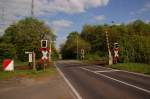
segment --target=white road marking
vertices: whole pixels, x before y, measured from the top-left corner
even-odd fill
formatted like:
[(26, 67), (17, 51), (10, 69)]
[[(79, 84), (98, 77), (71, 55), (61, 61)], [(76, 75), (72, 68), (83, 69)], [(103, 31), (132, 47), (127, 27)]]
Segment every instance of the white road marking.
[(71, 89), (77, 98), (78, 99), (82, 99), (82, 97), (80, 95), (73, 86), (70, 82), (64, 75), (62, 71), (56, 66), (56, 63), (54, 63), (55, 66), (58, 71), (65, 81)]
[(96, 73), (109, 72), (114, 72), (119, 71), (121, 70), (104, 70), (102, 71), (93, 71)]
[[(142, 76), (146, 77), (150, 77), (150, 75), (147, 75), (139, 73), (132, 72), (123, 70), (120, 70), (120, 71), (132, 74)], [(113, 68), (99, 66), (96, 65), (92, 65), (98, 67), (98, 68), (111, 69)], [(119, 70), (117, 69), (112, 69), (115, 70)]]
[(150, 91), (146, 89), (144, 89), (140, 87), (130, 84), (126, 82), (121, 81), (117, 79), (107, 76), (103, 74), (92, 71), (86, 68), (80, 67), (78, 67), (84, 70), (88, 71), (101, 76), (105, 77), (118, 82), (129, 86), (137, 89), (148, 93), (150, 94)]

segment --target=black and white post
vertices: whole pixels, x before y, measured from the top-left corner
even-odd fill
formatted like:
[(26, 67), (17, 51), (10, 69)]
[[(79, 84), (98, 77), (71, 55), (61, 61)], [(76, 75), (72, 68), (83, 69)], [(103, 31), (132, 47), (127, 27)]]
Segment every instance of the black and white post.
[(112, 65), (113, 63), (113, 58), (111, 54), (109, 41), (108, 36), (108, 32), (106, 31), (105, 30), (106, 36), (107, 45), (109, 57), (109, 65)]

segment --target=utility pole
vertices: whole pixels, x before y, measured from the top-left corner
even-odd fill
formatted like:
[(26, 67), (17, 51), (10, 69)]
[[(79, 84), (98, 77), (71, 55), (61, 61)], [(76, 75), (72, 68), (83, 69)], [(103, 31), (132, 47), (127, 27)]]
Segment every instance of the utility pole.
[(51, 61), (51, 57), (52, 47), (52, 40), (50, 40), (49, 53), (49, 63)]
[(79, 53), (78, 42), (78, 34), (76, 38), (77, 40), (77, 56), (76, 57), (78, 61), (79, 54), (78, 51)]
[(33, 71), (36, 71), (36, 55), (35, 51), (32, 52), (33, 58)]
[(34, 0), (32, 0), (31, 5), (31, 17), (34, 17)]
[(1, 22), (0, 27), (4, 25), (4, 15), (5, 17), (4, 12), (4, 7), (2, 7), (2, 10), (0, 11), (2, 11), (0, 16), (1, 20), (1, 21), (0, 24)]
[(109, 65), (112, 65), (113, 63), (113, 59), (111, 54), (109, 41), (108, 36), (108, 32), (106, 30), (105, 34), (106, 32), (106, 38), (108, 51), (109, 57)]
[(4, 33), (4, 30), (3, 30), (5, 23), (5, 11), (4, 6), (1, 6), (0, 21), (0, 35)]

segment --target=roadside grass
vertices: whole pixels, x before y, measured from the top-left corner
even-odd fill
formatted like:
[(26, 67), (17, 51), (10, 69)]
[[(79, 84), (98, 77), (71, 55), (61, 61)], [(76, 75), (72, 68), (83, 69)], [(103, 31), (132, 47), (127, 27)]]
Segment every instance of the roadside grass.
[(119, 64), (114, 64), (108, 67), (110, 67), (116, 69), (125, 70), (133, 72), (141, 73), (145, 74), (149, 74), (150, 76), (150, 65), (146, 64), (136, 63), (117, 63)]
[[(28, 64), (28, 62), (23, 62), (18, 60), (14, 60), (14, 65), (17, 66), (27, 66)], [(2, 61), (0, 64), (0, 68), (2, 68)]]
[(54, 66), (50, 66), (50, 68), (47, 68), (44, 72), (44, 70), (35, 71), (31, 70), (17, 70), (10, 72), (4, 71), (0, 71), (0, 80), (10, 79), (11, 78), (15, 77), (24, 78), (22, 77), (35, 78), (42, 77), (46, 76), (55, 75), (57, 72), (56, 68)]
[(28, 66), (28, 62), (23, 62), (18, 60), (14, 60), (14, 65), (17, 66)]

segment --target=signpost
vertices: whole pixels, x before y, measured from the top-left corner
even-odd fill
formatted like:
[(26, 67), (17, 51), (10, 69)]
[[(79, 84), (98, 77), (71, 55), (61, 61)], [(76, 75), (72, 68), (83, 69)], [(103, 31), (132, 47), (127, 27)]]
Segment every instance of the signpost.
[(30, 64), (33, 60), (32, 57), (32, 53), (29, 53), (29, 62)]
[(85, 50), (83, 49), (81, 49), (81, 59), (84, 60), (85, 52)]
[(118, 43), (114, 43), (114, 60), (113, 58), (114, 62), (114, 63), (118, 63), (119, 59), (119, 44)]
[(50, 49), (47, 47), (48, 43), (47, 45), (47, 40), (41, 40), (41, 46), (40, 50), (42, 54), (40, 61), (40, 64), (43, 64), (44, 71), (46, 67), (46, 61), (48, 65), (49, 60), (49, 57), (48, 57)]
[(3, 67), (5, 71), (14, 71), (14, 61), (10, 59), (5, 59), (3, 62)]
[(35, 59), (36, 55), (35, 57), (35, 52), (34, 51), (32, 52), (25, 52), (25, 54), (28, 54), (28, 59), (29, 65), (30, 67), (33, 62), (33, 66), (32, 64), (33, 67), (33, 70), (36, 70), (36, 64)]
[(33, 61), (33, 57), (32, 54), (34, 53), (31, 52), (25, 52), (25, 54), (28, 54), (28, 64), (30, 67)]

